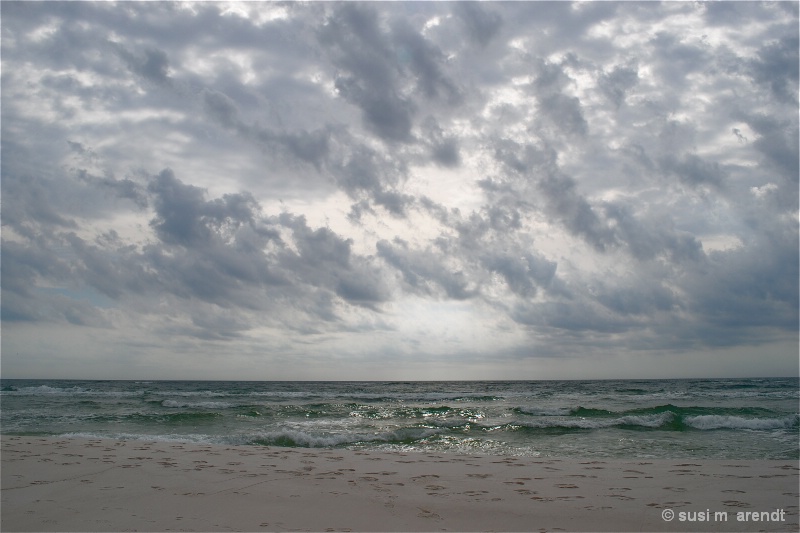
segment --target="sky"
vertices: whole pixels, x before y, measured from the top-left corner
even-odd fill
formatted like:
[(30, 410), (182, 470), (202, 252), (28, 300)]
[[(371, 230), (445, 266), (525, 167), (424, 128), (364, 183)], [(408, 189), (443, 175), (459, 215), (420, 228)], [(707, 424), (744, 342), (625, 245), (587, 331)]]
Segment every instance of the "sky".
[(3, 378), (319, 380), (587, 379), (770, 376), (798, 376), (798, 2), (418, 2), (342, 3), (2, 2), (2, 7), (2, 256), (2, 374)]

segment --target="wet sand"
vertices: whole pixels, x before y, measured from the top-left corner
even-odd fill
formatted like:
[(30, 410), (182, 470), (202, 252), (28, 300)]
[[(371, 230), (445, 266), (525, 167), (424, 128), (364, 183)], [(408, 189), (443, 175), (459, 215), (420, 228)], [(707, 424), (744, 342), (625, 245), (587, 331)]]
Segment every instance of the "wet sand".
[(2, 501), (0, 527), (4, 532), (17, 531), (798, 531), (798, 462), (790, 461), (564, 459), (242, 446), (218, 446), (164, 442), (69, 439), (3, 436), (2, 441)]

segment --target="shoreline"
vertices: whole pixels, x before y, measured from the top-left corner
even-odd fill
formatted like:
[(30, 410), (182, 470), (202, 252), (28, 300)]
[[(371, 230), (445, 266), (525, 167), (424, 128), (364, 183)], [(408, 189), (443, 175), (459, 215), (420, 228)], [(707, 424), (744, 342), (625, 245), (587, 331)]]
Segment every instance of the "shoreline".
[(563, 531), (798, 531), (798, 461), (792, 460), (585, 459), (467, 455), (443, 453), (358, 451), (344, 449), (206, 445), (189, 443), (17, 436), (1, 436), (2, 512), (0, 528), (4, 531)]

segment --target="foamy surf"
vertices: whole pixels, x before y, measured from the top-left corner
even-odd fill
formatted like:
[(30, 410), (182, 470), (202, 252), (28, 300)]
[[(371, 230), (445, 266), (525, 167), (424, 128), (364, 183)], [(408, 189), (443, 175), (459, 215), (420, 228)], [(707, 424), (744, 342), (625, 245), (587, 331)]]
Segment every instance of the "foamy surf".
[(746, 380), (726, 380), (494, 382), (418, 382), (396, 383), (329, 382), (209, 382), (43, 381), (3, 380), (0, 386), (3, 435), (79, 435), (122, 440), (158, 440), (233, 445), (272, 445), (305, 448), (344, 448), (440, 452), (469, 450), (498, 455), (608, 457), (798, 458), (798, 379)]

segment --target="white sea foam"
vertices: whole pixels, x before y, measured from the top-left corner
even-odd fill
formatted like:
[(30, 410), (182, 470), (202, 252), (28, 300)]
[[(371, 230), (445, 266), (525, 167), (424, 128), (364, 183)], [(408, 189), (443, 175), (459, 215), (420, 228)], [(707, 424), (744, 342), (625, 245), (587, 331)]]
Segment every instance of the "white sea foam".
[(670, 412), (664, 412), (662, 413), (647, 415), (628, 415), (616, 419), (619, 425), (638, 425), (638, 426), (654, 428), (659, 427), (673, 420), (674, 418), (674, 414)]
[(608, 428), (616, 426), (637, 426), (653, 428), (659, 427), (669, 422), (674, 418), (674, 414), (670, 412), (663, 412), (663, 413), (644, 415), (629, 415), (613, 418), (576, 418), (550, 419), (534, 421), (527, 421), (520, 424), (522, 426), (534, 428), (564, 428), (587, 429), (597, 429)]
[(711, 415), (688, 416), (684, 420), (686, 424), (694, 428), (703, 430), (720, 429), (734, 429), (767, 430), (789, 428), (797, 426), (799, 417), (797, 415), (781, 418), (746, 418), (735, 416)]
[(165, 400), (160, 404), (164, 407), (171, 408), (185, 408), (208, 409), (223, 409), (235, 407), (235, 404), (224, 402), (215, 402), (211, 401), (203, 402), (182, 402), (174, 400)]

